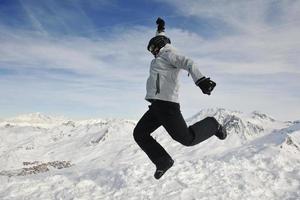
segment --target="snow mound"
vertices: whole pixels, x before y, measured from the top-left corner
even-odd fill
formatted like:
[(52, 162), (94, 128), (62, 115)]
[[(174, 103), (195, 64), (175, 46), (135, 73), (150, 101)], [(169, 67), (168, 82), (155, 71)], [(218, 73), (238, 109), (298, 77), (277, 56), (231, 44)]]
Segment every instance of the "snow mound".
[(280, 131), (283, 136), (284, 134), (284, 140), (281, 145), (280, 147), (283, 149), (286, 149), (287, 151), (296, 153), (300, 154), (300, 123), (295, 123), (289, 127), (285, 128), (281, 130)]
[[(189, 125), (208, 116), (215, 116), (221, 123), (226, 124), (230, 134), (228, 138), (222, 141), (214, 137), (198, 145), (191, 147), (185, 147), (172, 140), (162, 127), (153, 134), (175, 160), (174, 166), (158, 181), (153, 178), (155, 167), (134, 141), (132, 134), (137, 121), (121, 119), (60, 120), (52, 117), (33, 115), (11, 119), (11, 125), (6, 124), (7, 120), (0, 128), (0, 199), (7, 200), (30, 199), (34, 200), (41, 199), (168, 199), (182, 200), (197, 199), (213, 200), (218, 199), (246, 200), (259, 199), (263, 200), (300, 199), (300, 125), (299, 121), (291, 122), (282, 122), (259, 112), (245, 113), (223, 109), (207, 109), (200, 112), (188, 120)], [(44, 126), (35, 126), (42, 123)]]

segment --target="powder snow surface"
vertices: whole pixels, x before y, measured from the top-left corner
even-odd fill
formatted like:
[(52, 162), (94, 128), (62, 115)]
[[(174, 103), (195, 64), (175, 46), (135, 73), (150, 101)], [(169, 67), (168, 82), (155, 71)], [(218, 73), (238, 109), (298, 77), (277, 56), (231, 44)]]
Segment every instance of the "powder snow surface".
[(28, 199), (32, 200), (61, 199), (65, 200), (72, 199), (130, 199), (181, 200), (204, 199), (210, 200), (221, 199), (265, 200), (300, 199), (300, 121), (290, 122), (281, 122), (256, 111), (249, 114), (221, 109), (203, 110), (186, 121), (191, 124), (208, 116), (214, 116), (228, 128), (229, 136), (225, 141), (221, 141), (214, 137), (194, 147), (185, 147), (173, 141), (163, 128), (159, 128), (153, 135), (166, 149), (175, 160), (174, 166), (159, 180), (154, 179), (153, 174), (155, 170), (154, 166), (133, 140), (132, 133), (137, 121), (116, 119), (98, 119), (79, 121), (75, 121), (45, 116), (40, 113), (20, 116), (15, 118), (0, 121), (0, 200), (13, 200)]

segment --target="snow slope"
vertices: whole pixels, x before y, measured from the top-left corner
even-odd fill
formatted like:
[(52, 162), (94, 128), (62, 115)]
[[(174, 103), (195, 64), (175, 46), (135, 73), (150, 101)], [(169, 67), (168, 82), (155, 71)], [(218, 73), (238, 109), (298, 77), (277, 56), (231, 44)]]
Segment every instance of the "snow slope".
[(144, 154), (134, 142), (132, 135), (136, 122), (131, 120), (117, 119), (96, 119), (79, 121), (50, 117), (37, 113), (0, 121), (0, 199), (6, 200), (17, 199), (135, 199), (180, 199), (184, 200), (197, 199), (300, 199), (300, 121), (290, 122), (284, 122), (278, 121), (260, 112), (245, 113), (220, 109), (210, 109), (201, 111), (186, 122), (190, 124), (202, 119), (206, 116), (214, 116), (228, 127), (229, 135), (225, 141), (221, 141), (214, 137), (194, 147), (185, 147), (173, 141), (163, 128), (159, 128), (153, 135), (166, 149), (174, 157), (175, 165), (159, 180), (154, 180), (153, 175), (155, 168)]

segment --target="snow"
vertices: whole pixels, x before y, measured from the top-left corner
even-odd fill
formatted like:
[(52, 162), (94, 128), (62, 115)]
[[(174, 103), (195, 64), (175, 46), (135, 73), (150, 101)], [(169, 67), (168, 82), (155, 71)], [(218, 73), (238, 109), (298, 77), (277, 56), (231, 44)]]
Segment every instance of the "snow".
[(223, 142), (214, 137), (194, 147), (185, 147), (173, 141), (163, 128), (159, 128), (153, 135), (162, 144), (175, 160), (174, 166), (159, 180), (154, 179), (153, 175), (155, 168), (146, 156), (133, 141), (132, 133), (137, 121), (122, 119), (94, 119), (77, 121), (59, 117), (46, 116), (39, 113), (29, 114), (9, 119), (1, 119), (0, 126), (0, 199), (6, 200), (31, 199), (131, 199), (180, 199), (184, 200), (197, 199), (287, 199), (300, 199), (300, 121), (288, 122), (282, 122), (257, 111), (246, 113), (218, 108), (203, 110), (186, 121), (191, 124), (208, 116), (215, 116), (218, 120), (227, 125), (229, 132), (228, 138)]

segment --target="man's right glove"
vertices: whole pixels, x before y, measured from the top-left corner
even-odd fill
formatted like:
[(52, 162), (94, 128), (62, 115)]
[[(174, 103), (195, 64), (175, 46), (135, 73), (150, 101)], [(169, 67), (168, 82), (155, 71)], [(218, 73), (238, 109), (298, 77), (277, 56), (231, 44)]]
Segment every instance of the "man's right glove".
[(196, 84), (199, 88), (200, 86), (200, 88), (204, 94), (210, 95), (212, 91), (216, 85), (216, 83), (214, 81), (210, 80), (210, 78), (203, 77), (201, 78), (197, 81), (196, 80)]

